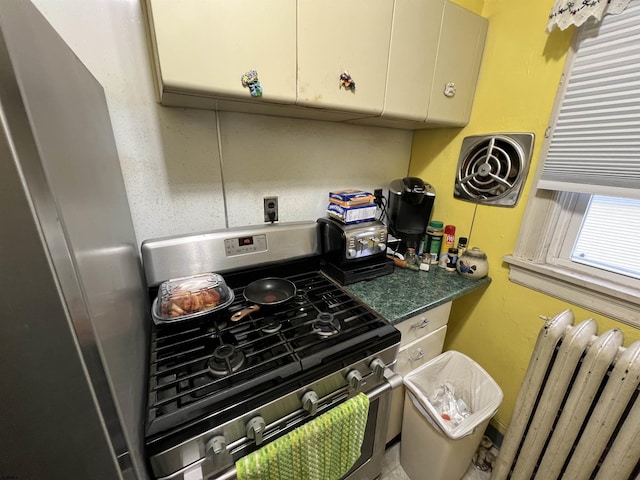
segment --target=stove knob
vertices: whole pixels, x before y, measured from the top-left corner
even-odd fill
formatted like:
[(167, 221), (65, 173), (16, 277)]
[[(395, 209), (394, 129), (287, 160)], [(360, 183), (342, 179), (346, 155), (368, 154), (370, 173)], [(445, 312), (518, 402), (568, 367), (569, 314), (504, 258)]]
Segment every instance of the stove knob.
[(352, 370), (346, 375), (346, 379), (349, 385), (350, 389), (353, 389), (357, 391), (361, 388), (363, 383), (363, 379), (361, 373), (357, 370)]
[(215, 455), (219, 455), (225, 452), (227, 444), (226, 443), (226, 439), (222, 436), (216, 436), (209, 440), (205, 447), (206, 452), (211, 451)]
[(263, 439), (263, 435), (265, 428), (266, 424), (264, 420), (261, 416), (257, 416), (251, 419), (250, 419), (246, 426), (246, 436), (251, 439), (255, 440), (256, 445), (260, 445)]
[(349, 247), (347, 256), (348, 258), (352, 258), (356, 257), (357, 253), (355, 249)]
[(378, 247), (380, 251), (386, 251), (386, 244), (382, 242), (378, 244)]
[(318, 406), (318, 397), (317, 393), (311, 390), (305, 393), (302, 398), (302, 408), (306, 411), (312, 416), (316, 414)]
[(386, 364), (381, 360), (377, 358), (375, 358), (370, 364), (369, 366), (373, 373), (376, 378), (381, 379), (383, 378), (385, 369), (386, 369)]

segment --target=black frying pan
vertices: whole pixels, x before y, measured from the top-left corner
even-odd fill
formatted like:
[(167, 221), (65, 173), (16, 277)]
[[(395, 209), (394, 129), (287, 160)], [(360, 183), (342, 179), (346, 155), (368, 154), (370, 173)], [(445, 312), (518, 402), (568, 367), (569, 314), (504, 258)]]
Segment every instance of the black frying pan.
[(246, 300), (252, 303), (253, 305), (234, 313), (229, 320), (233, 321), (237, 321), (252, 313), (259, 311), (262, 306), (267, 306), (276, 305), (285, 302), (295, 296), (296, 292), (296, 287), (294, 283), (284, 279), (273, 277), (268, 277), (250, 283), (244, 290), (243, 294)]

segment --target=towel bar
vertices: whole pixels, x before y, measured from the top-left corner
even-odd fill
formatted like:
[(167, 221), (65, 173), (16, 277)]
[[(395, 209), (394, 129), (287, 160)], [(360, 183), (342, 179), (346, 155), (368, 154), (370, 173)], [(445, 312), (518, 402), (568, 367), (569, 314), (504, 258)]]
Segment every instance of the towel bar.
[[(402, 384), (402, 376), (387, 368), (384, 373), (385, 382), (371, 390), (365, 393), (370, 402), (375, 400), (389, 391), (396, 388)], [(185, 468), (167, 477), (163, 477), (162, 480), (177, 479), (181, 478), (185, 480), (204, 480), (204, 476), (200, 467), (205, 459), (201, 459)], [(214, 478), (216, 480), (232, 480), (237, 479), (236, 470), (234, 465)], [(306, 413), (304, 410), (300, 409), (297, 413)], [(232, 448), (232, 445), (227, 446)]]

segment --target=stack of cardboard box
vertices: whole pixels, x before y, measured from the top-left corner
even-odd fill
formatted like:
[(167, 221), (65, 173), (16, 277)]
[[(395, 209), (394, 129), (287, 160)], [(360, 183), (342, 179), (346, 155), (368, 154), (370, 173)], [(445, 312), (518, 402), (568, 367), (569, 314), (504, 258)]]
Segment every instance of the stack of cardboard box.
[(375, 198), (373, 194), (369, 192), (352, 189), (329, 192), (329, 202), (327, 210), (329, 216), (347, 224), (357, 223), (361, 222), (374, 220), (378, 206), (374, 202)]

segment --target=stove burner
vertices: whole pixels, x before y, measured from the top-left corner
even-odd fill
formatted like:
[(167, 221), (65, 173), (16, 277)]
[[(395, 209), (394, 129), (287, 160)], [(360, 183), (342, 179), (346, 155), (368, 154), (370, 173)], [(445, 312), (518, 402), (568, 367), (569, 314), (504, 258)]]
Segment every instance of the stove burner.
[(270, 334), (275, 333), (281, 330), (282, 324), (277, 319), (273, 317), (269, 317), (268, 319), (265, 319), (265, 321), (261, 327), (261, 331), (265, 333)]
[(208, 366), (211, 373), (215, 376), (221, 377), (237, 371), (242, 368), (245, 362), (245, 354), (241, 351), (236, 351), (235, 346), (224, 344), (217, 347), (214, 351), (213, 355), (208, 362)]
[(303, 305), (303, 304), (307, 303), (307, 297), (303, 294), (302, 293), (298, 293), (294, 298), (294, 302), (299, 305)]
[(324, 312), (319, 313), (317, 318), (312, 324), (312, 328), (316, 334), (322, 337), (327, 337), (338, 334), (341, 328), (339, 321), (335, 319), (333, 314)]
[[(210, 326), (205, 329), (206, 334), (212, 339), (215, 339), (219, 337), (219, 333), (218, 329), (214, 326)], [(221, 327), (224, 328), (224, 326)]]

